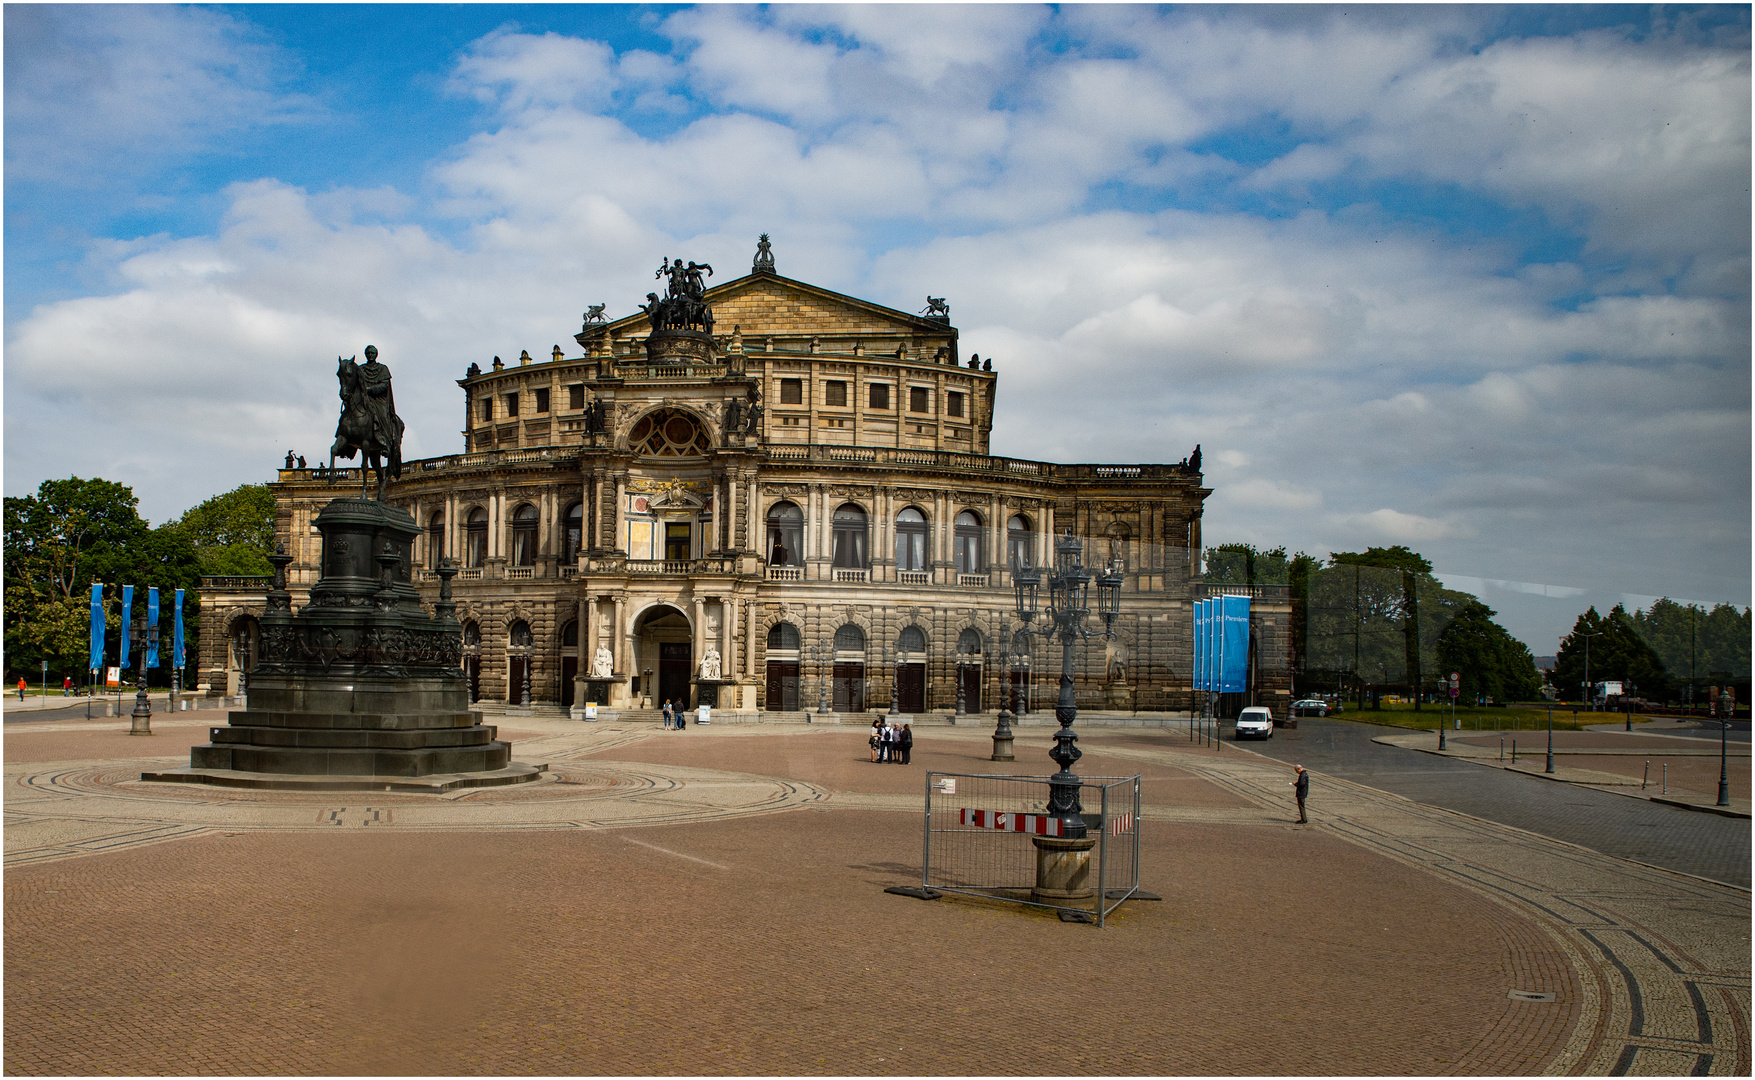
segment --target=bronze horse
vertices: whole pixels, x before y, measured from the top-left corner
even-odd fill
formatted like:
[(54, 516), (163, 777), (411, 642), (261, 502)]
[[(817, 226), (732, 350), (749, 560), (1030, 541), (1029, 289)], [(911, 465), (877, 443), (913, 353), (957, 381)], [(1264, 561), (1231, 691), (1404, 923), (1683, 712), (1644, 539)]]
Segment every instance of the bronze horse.
[(378, 501), (384, 501), (389, 478), (401, 476), (400, 445), (405, 425), (395, 413), (389, 368), (377, 363), (377, 350), (373, 345), (365, 349), (367, 364), (362, 367), (352, 358), (338, 358), (339, 391), (343, 404), (330, 459), (331, 470), (337, 457), (351, 459), (357, 450), (361, 455), (362, 500), (368, 497), (368, 466), (378, 473)]

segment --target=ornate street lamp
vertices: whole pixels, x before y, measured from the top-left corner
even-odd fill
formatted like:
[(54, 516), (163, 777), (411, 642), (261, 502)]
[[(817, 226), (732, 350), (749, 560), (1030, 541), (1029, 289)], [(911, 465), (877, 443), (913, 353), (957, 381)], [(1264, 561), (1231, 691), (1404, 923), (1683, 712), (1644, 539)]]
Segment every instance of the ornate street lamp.
[(1716, 805), (1722, 807), (1730, 807), (1727, 765), (1728, 732), (1734, 711), (1734, 701), (1728, 689), (1721, 691), (1720, 699), (1721, 711), (1721, 775), (1719, 780)]
[[(1049, 816), (1061, 820), (1061, 837), (1081, 840), (1087, 835), (1079, 799), (1079, 780), (1070, 768), (1082, 755), (1076, 746), (1077, 735), (1070, 729), (1077, 716), (1074, 691), (1074, 643), (1091, 637), (1084, 624), (1089, 613), (1089, 590), (1093, 580), (1098, 587), (1097, 610), (1103, 621), (1103, 636), (1110, 637), (1119, 608), (1119, 594), (1122, 575), (1111, 567), (1095, 573), (1082, 564), (1082, 544), (1069, 529), (1055, 544), (1056, 564), (1048, 573), (1025, 566), (1013, 574), (1016, 612), (1024, 627), (1019, 634), (1037, 633), (1047, 638), (1059, 637), (1063, 655), (1055, 715), (1060, 725), (1050, 757), (1061, 767), (1050, 779)], [(1044, 615), (1048, 623), (1039, 631), (1031, 628), (1038, 614)], [(1045, 583), (1048, 591), (1047, 607), (1039, 607), (1041, 590)]]
[(818, 669), (819, 693), (819, 715), (829, 714), (830, 666), (834, 653), (833, 645), (827, 641), (821, 641), (804, 649)]
[(991, 761), (1015, 761), (1013, 753), (1013, 733), (1010, 726), (1016, 704), (1010, 681), (1010, 662), (1013, 639), (1007, 622), (1002, 621), (999, 638), (1000, 680), (999, 708), (995, 730), (992, 736), (993, 748)]
[(893, 717), (899, 715), (899, 690), (901, 678), (902, 656), (902, 642), (899, 630), (897, 641), (892, 646), (887, 646), (893, 652), (892, 665), (893, 673), (892, 690), (889, 711), (889, 715)]
[(130, 735), (153, 735), (150, 725), (151, 707), (147, 693), (146, 664), (149, 650), (156, 648), (158, 633), (157, 623), (149, 621), (143, 613), (133, 622), (134, 640), (138, 642), (137, 693), (134, 707), (132, 711)]

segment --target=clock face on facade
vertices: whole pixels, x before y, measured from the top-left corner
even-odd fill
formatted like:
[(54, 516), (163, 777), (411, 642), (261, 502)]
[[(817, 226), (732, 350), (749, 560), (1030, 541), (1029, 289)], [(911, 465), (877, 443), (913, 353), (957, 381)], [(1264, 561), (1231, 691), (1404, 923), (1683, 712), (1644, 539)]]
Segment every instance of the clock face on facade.
[(702, 456), (708, 453), (710, 446), (708, 435), (690, 416), (677, 410), (661, 409), (637, 421), (629, 436), (629, 447), (636, 453), (648, 456), (671, 457)]

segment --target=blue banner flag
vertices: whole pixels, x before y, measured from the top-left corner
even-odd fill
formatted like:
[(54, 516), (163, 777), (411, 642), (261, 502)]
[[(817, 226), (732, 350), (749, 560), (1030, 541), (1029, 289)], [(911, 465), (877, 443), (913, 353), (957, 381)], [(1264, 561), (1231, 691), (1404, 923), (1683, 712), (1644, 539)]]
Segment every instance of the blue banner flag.
[(149, 587), (147, 601), (147, 617), (146, 658), (144, 666), (149, 669), (160, 667), (157, 636), (159, 617), (159, 600), (157, 587)]
[(173, 667), (180, 672), (185, 666), (184, 630), (183, 619), (184, 588), (176, 588), (174, 594), (174, 620)]
[(1205, 602), (1197, 600), (1193, 604), (1192, 628), (1193, 658), (1191, 670), (1191, 685), (1196, 692), (1204, 690), (1203, 651), (1203, 621), (1205, 613)]
[(119, 623), (119, 667), (125, 668), (130, 666), (129, 657), (131, 648), (130, 641), (130, 628), (134, 586), (125, 584), (122, 588), (122, 605)]
[(1222, 598), (1224, 612), (1222, 629), (1224, 662), (1220, 680), (1220, 691), (1226, 693), (1237, 693), (1245, 690), (1247, 680), (1250, 612), (1251, 599), (1246, 596), (1227, 596)]
[(1206, 602), (1207, 611), (1205, 621), (1205, 688), (1210, 692), (1217, 692), (1219, 688), (1217, 675), (1222, 661), (1222, 655), (1219, 651), (1221, 639), (1218, 633), (1220, 615), (1218, 598), (1209, 598)]
[(94, 671), (100, 670), (103, 666), (106, 624), (101, 584), (93, 583), (91, 587), (90, 612), (90, 635), (89, 668)]

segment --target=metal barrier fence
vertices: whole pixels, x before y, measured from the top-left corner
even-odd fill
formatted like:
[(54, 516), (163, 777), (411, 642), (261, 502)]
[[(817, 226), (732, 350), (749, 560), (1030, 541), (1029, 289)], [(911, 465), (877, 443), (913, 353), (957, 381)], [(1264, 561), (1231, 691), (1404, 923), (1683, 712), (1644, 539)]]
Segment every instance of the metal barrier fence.
[[(1050, 789), (1047, 776), (927, 773), (922, 889), (979, 896), (1041, 907), (1066, 908), (1065, 904), (1047, 904), (1032, 898), (1038, 856), (1030, 838), (1055, 822), (1045, 818)], [(1097, 839), (1087, 883), (1092, 892), (1090, 912), (1101, 927), (1108, 913), (1139, 890), (1139, 821), (1141, 806), (1141, 777), (1080, 777), (1080, 802), (1089, 837)]]

